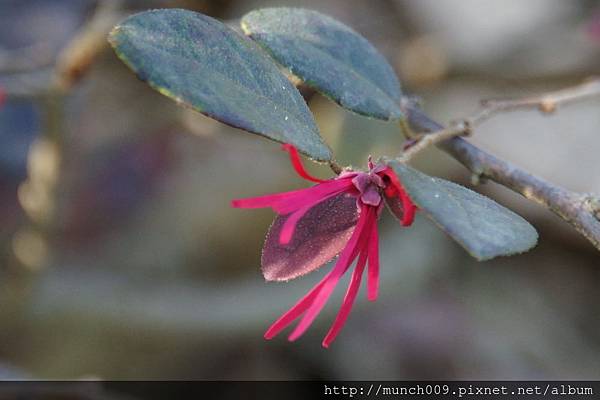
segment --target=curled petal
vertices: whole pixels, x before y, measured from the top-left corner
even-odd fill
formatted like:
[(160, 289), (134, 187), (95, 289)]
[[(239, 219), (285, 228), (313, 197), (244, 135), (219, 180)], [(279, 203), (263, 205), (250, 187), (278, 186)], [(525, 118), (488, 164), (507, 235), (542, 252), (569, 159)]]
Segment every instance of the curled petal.
[(403, 216), (401, 222), (403, 226), (408, 226), (412, 225), (415, 215), (417, 208), (412, 201), (408, 195), (402, 187), (400, 187), (399, 194), (400, 199), (402, 203), (404, 212), (403, 211)]
[(390, 210), (400, 221), (403, 226), (409, 226), (413, 223), (417, 207), (412, 201), (394, 172), (393, 172), (388, 168), (381, 173), (388, 178), (390, 182), (384, 192), (385, 196), (384, 196)]
[(311, 176), (305, 169), (302, 163), (299, 155), (297, 149), (293, 145), (287, 144), (283, 144), (282, 149), (288, 152), (290, 157), (290, 160), (294, 168), (298, 175), (305, 179), (313, 182), (320, 183), (325, 182), (325, 181), (315, 177)]
[(395, 197), (391, 197), (385, 196), (385, 200), (389, 210), (400, 222), (402, 226), (409, 226), (413, 223), (415, 215), (417, 208), (412, 203), (404, 202), (402, 200), (399, 196)]

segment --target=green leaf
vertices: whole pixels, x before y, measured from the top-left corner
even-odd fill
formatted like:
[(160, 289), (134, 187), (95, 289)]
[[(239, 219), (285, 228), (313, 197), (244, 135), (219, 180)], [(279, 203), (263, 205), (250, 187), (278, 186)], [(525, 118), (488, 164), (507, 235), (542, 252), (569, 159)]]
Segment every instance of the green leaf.
[(308, 85), (323, 93), (344, 107), (357, 113), (385, 120), (400, 119), (402, 115), (399, 105), (402, 94), (398, 80), (392, 68), (381, 54), (362, 36), (347, 26), (329, 17), (314, 11), (294, 8), (267, 8), (251, 12), (243, 17), (241, 23), (242, 28), (247, 35), (265, 47), (277, 61), (286, 67)]
[(398, 161), (387, 161), (388, 165), (393, 169), (416, 205), (443, 230), (463, 246), (471, 255), (479, 260), (486, 260), (503, 255), (509, 255), (525, 252), (536, 245), (538, 236), (536, 229), (520, 216), (500, 205), (491, 199), (450, 181), (432, 177), (422, 173)]
[(331, 160), (331, 152), (321, 138), (313, 117), (299, 92), (279, 70), (277, 65), (254, 43), (213, 18), (194, 12), (176, 9), (146, 11), (132, 16), (113, 29), (109, 36), (109, 40), (119, 57), (144, 81), (163, 94), (181, 103), (229, 125), (256, 133), (279, 142), (294, 144), (303, 153), (319, 161)]

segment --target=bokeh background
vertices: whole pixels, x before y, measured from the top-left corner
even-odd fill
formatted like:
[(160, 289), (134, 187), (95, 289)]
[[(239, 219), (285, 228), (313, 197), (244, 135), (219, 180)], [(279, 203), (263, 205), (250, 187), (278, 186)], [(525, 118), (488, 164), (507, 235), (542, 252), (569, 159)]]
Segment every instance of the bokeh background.
[[(480, 99), (534, 94), (575, 84), (600, 71), (600, 5), (595, 1), (527, 0), (337, 0), (261, 1), (257, 0), (183, 1), (1, 0), (0, 5), (0, 87), (9, 94), (0, 115), (0, 378), (207, 379), (600, 379), (600, 254), (569, 226), (548, 211), (491, 182), (475, 188), (526, 217), (540, 231), (540, 245), (525, 255), (478, 263), (421, 215), (411, 229), (403, 229), (391, 217), (382, 221), (382, 287), (379, 301), (370, 304), (361, 294), (341, 335), (328, 351), (319, 345), (337, 310), (346, 280), (307, 334), (292, 345), (283, 336), (271, 341), (262, 340), (264, 329), (322, 276), (323, 271), (289, 283), (265, 283), (259, 270), (261, 242), (273, 216), (269, 210), (236, 210), (228, 206), (231, 199), (307, 186), (296, 176), (278, 145), (181, 108), (137, 80), (108, 47), (105, 38), (109, 28), (130, 13), (156, 7), (183, 7), (233, 22), (254, 8), (278, 5), (307, 7), (327, 13), (355, 28), (374, 43), (396, 69), (406, 92), (422, 96), (427, 112), (444, 123), (473, 113)], [(496, 155), (574, 191), (600, 193), (600, 100), (591, 100), (564, 108), (551, 117), (525, 111), (498, 116), (478, 129), (472, 141)], [(403, 143), (397, 126), (350, 114), (318, 94), (305, 93), (322, 133), (342, 163), (363, 166), (368, 155), (397, 154)], [(469, 171), (443, 153), (431, 149), (414, 162), (422, 170), (471, 186)], [(331, 173), (325, 166), (311, 165), (312, 173), (326, 178)]]

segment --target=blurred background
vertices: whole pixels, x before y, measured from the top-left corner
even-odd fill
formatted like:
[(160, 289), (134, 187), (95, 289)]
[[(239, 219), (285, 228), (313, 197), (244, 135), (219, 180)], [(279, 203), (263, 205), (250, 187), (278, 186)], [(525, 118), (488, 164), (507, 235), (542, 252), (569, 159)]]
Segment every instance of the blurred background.
[[(299, 6), (324, 12), (350, 25), (374, 43), (398, 72), (405, 91), (422, 97), (427, 113), (444, 123), (472, 114), (481, 99), (535, 94), (578, 83), (600, 71), (600, 4), (595, 1), (527, 0), (358, 0), (354, 1), (162, 0), (1, 0), (0, 5), (0, 86), (7, 95), (0, 112), (0, 378), (207, 379), (600, 379), (600, 254), (568, 225), (548, 211), (491, 182), (475, 188), (524, 216), (540, 231), (540, 244), (526, 255), (478, 263), (421, 215), (411, 229), (402, 229), (392, 217), (382, 220), (382, 287), (379, 301), (370, 304), (361, 294), (342, 333), (328, 351), (319, 346), (338, 309), (346, 280), (307, 334), (292, 345), (282, 336), (267, 342), (261, 337), (265, 329), (321, 277), (324, 270), (288, 284), (265, 282), (259, 270), (262, 241), (274, 215), (268, 210), (237, 210), (228, 206), (231, 199), (307, 186), (295, 175), (279, 145), (180, 108), (142, 83), (118, 60), (105, 41), (109, 29), (128, 14), (149, 8), (178, 7), (192, 9), (233, 23), (249, 10), (267, 6)], [(592, 100), (564, 108), (551, 117), (523, 111), (499, 116), (482, 126), (471, 141), (500, 157), (574, 191), (600, 193), (600, 100)], [(366, 157), (397, 154), (403, 143), (397, 126), (351, 114), (318, 94), (305, 93), (322, 133), (343, 164), (365, 165)], [(435, 148), (419, 156), (414, 165), (430, 173), (471, 186), (468, 170)], [(310, 165), (310, 170), (319, 177), (331, 176), (326, 166)]]

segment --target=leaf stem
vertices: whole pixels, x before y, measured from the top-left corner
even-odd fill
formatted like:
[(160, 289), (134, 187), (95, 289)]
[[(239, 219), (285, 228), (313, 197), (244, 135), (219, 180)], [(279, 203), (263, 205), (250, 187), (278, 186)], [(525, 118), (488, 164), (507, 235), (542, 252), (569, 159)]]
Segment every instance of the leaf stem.
[(337, 175), (339, 175), (343, 170), (343, 168), (334, 160), (330, 160), (329, 162), (329, 166), (332, 171)]

